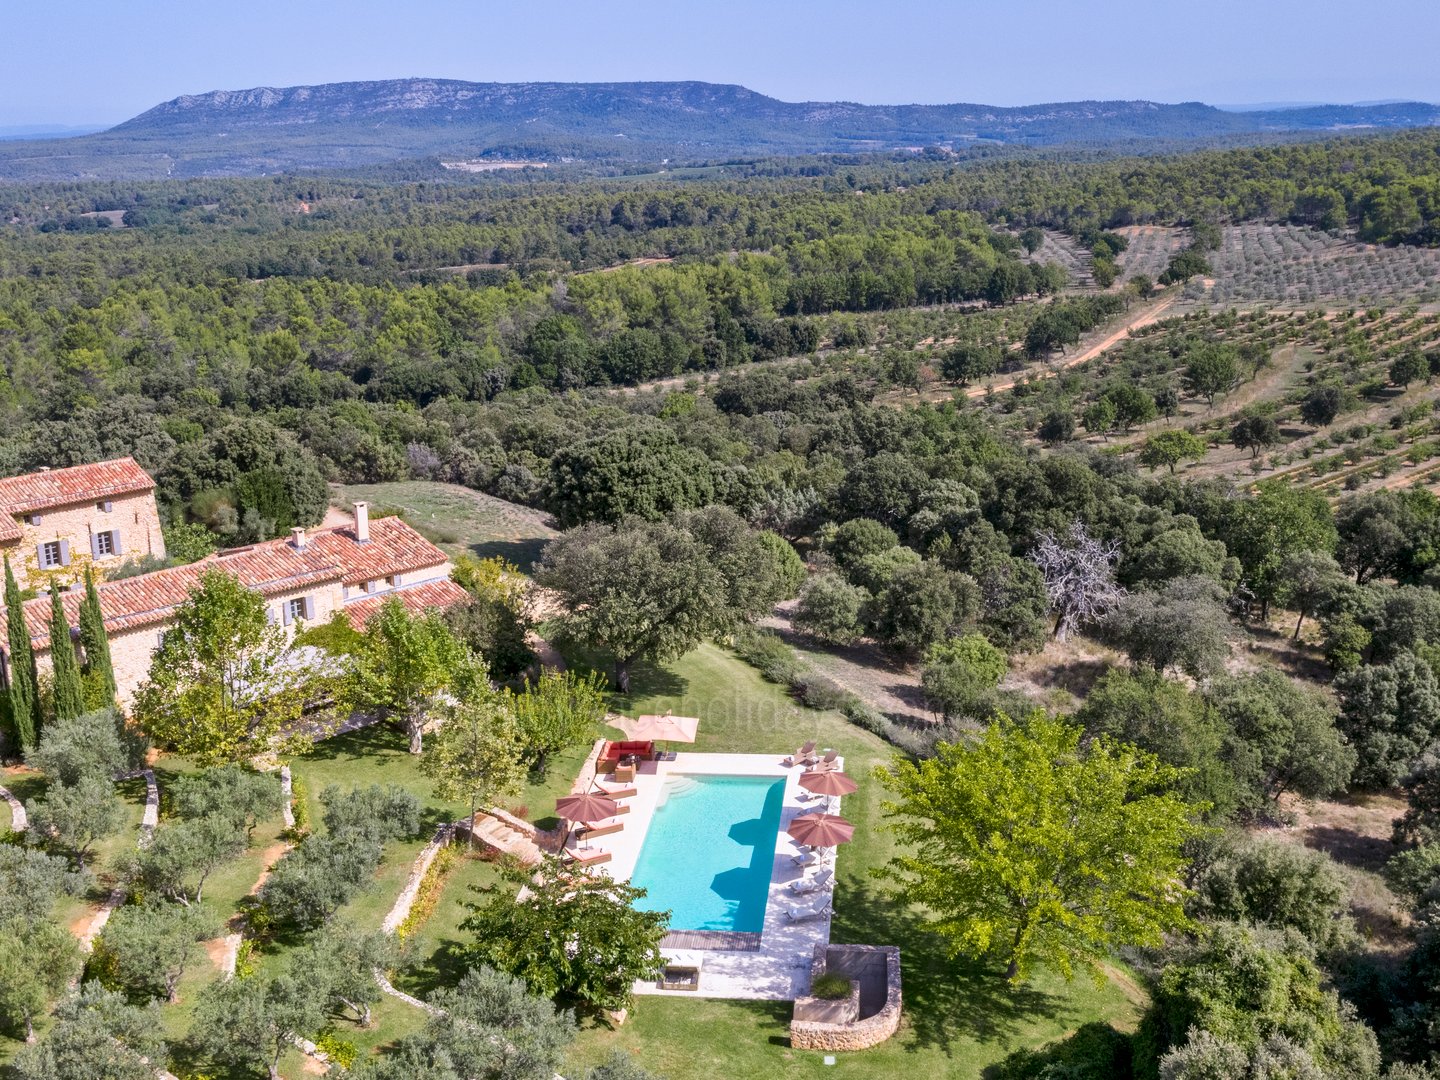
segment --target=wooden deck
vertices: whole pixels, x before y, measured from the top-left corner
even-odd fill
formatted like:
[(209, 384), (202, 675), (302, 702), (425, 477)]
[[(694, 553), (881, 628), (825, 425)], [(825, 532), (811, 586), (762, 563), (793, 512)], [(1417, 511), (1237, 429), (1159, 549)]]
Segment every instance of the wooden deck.
[(698, 949), (738, 951), (759, 951), (761, 943), (761, 933), (725, 931), (684, 930), (668, 932), (661, 943), (661, 949)]

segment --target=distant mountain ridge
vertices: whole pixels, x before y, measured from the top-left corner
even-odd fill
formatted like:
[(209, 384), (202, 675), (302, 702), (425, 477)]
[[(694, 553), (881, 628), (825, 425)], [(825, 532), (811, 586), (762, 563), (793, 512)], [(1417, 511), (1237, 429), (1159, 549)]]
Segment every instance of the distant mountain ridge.
[(1011, 107), (964, 104), (865, 105), (849, 102), (785, 102), (736, 85), (696, 82), (488, 83), (418, 78), (212, 92), (175, 97), (107, 131), (70, 139), (0, 145), (0, 178), (72, 178), (92, 176), (246, 174), (367, 165), (410, 157), (521, 156), (616, 161), (849, 151), (884, 151), (916, 146), (964, 146), (980, 141), (1038, 146), (1143, 139), (1199, 139), (1271, 132), (1405, 127), (1440, 124), (1440, 106), (1417, 102), (1301, 107), (1235, 113), (1201, 103), (1161, 104), (1145, 101), (1078, 101)]

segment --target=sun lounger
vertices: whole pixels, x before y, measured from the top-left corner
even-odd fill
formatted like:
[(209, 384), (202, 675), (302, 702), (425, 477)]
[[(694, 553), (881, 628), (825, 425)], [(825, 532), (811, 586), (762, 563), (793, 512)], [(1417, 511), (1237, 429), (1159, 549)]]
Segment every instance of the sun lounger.
[(818, 857), (816, 853), (813, 849), (802, 849), (800, 853), (792, 857), (792, 861), (796, 866), (803, 867), (813, 864), (818, 861)]
[(820, 760), (812, 765), (807, 771), (822, 772), (839, 770), (839, 766), (837, 762), (838, 756), (838, 751), (831, 749)]
[[(602, 786), (599, 791), (613, 800), (618, 800), (636, 797), (638, 793), (636, 787), (624, 787), (613, 789), (607, 789)], [(622, 809), (628, 810), (630, 808), (626, 807)]]
[(572, 862), (581, 866), (589, 866), (607, 863), (613, 859), (613, 853), (603, 849), (595, 849), (590, 851), (573, 849), (568, 852)]
[(612, 821), (611, 822), (588, 827), (583, 827), (575, 832), (576, 837), (582, 840), (588, 840), (621, 832), (624, 828), (624, 822)]
[(813, 752), (816, 745), (815, 741), (808, 741), (782, 762), (783, 767), (790, 768), (797, 764), (809, 764), (813, 762)]
[(830, 914), (831, 910), (829, 901), (827, 898), (821, 905), (808, 907), (799, 905), (791, 906), (786, 909), (786, 918), (792, 922), (798, 922), (820, 917)]
[(800, 895), (823, 891), (827, 891), (833, 887), (834, 871), (827, 867), (819, 870), (812, 877), (799, 880), (790, 883), (789, 888), (795, 894)]

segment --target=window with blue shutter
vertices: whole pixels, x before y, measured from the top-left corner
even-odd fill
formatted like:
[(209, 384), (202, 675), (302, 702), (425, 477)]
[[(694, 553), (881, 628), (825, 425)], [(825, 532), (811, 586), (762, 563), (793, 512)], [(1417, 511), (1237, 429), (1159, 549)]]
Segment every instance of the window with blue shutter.
[(60, 553), (60, 560), (59, 565), (64, 566), (70, 565), (70, 546), (68, 540), (63, 539), (59, 541)]
[(52, 569), (64, 565), (62, 561), (63, 542), (58, 540), (41, 543), (37, 547), (38, 564), (41, 569)]

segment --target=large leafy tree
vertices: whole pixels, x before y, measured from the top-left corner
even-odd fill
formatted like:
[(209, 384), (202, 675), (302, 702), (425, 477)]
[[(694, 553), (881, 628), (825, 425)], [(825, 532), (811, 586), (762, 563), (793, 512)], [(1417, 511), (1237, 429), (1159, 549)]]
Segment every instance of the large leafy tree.
[(1196, 576), (1175, 579), (1157, 588), (1128, 593), (1122, 597), (1103, 623), (1105, 632), (1138, 665), (1150, 665), (1158, 672), (1174, 667), (1197, 679), (1219, 672), (1228, 654), (1229, 619), (1221, 602), (1224, 592), (1212, 578)]
[(201, 902), (206, 882), (215, 871), (241, 853), (246, 848), (246, 835), (242, 827), (231, 818), (219, 813), (212, 813), (196, 818), (184, 818), (157, 829), (150, 844), (133, 858), (132, 874), (149, 894), (165, 897), (182, 905)]
[(1196, 833), (1196, 808), (1172, 792), (1178, 773), (1148, 753), (1101, 737), (1081, 743), (1082, 729), (1037, 711), (1020, 724), (1002, 716), (971, 745), (938, 743), (935, 758), (914, 762), (900, 758), (876, 774), (895, 797), (884, 804), (891, 827), (906, 849), (877, 872), (910, 902), (919, 902), (933, 913), (933, 925), (957, 953), (996, 959), (1012, 981), (1027, 977), (1041, 964), (1071, 975), (1077, 964), (1094, 970), (1118, 944), (1158, 945), (1165, 931), (1185, 926), (1182, 845)]
[(7, 622), (10, 721), (15, 740), (21, 750), (27, 750), (35, 746), (42, 726), (41, 708), (36, 665), (29, 631), (24, 618), (22, 597), (7, 554), (4, 558), (5, 580), (4, 594)]
[(179, 982), (187, 968), (201, 952), (198, 943), (217, 934), (220, 922), (212, 913), (200, 906), (186, 906), (158, 900), (121, 907), (107, 923), (95, 949), (94, 967), (116, 985), (140, 996), (163, 997), (174, 1002)]
[(119, 831), (123, 824), (123, 807), (109, 779), (96, 776), (84, 776), (75, 784), (53, 783), (42, 796), (28, 805), (31, 834), (44, 843), (73, 853), (82, 868), (95, 842)]
[(296, 1038), (317, 1033), (326, 1020), (326, 990), (302, 971), (288, 970), (272, 977), (261, 975), (212, 981), (201, 993), (196, 1006), (191, 1033), (192, 1042), (218, 1062), (242, 1068), (264, 1068), (271, 1080), (281, 1080), (278, 1062)]
[(1303, 685), (1272, 669), (1217, 679), (1209, 686), (1208, 699), (1229, 729), (1226, 760), (1246, 794), (1250, 813), (1269, 814), (1280, 796), (1288, 791), (1306, 798), (1322, 798), (1345, 790), (1357, 761), (1357, 753), (1336, 726), (1334, 706), (1321, 690)]
[(118, 711), (111, 707), (48, 723), (37, 747), (25, 756), (27, 763), (43, 772), (52, 780), (65, 785), (73, 785), (88, 777), (108, 782), (117, 774), (135, 769), (143, 762), (146, 748), (144, 740), (128, 729)]
[(420, 762), (422, 771), (434, 781), (436, 794), (442, 798), (466, 803), (469, 807), (472, 839), (478, 810), (519, 793), (525, 781), (526, 771), (523, 761), (523, 735), (514, 713), (503, 698), (493, 695), (475, 695), (449, 709), (444, 722), (433, 737)]
[(1182, 429), (1167, 429), (1149, 437), (1140, 450), (1139, 458), (1142, 464), (1157, 469), (1161, 466), (1166, 466), (1173, 475), (1177, 465), (1186, 460), (1201, 460), (1206, 452), (1206, 444), (1198, 437)]
[(78, 895), (90, 880), (88, 875), (75, 872), (64, 859), (33, 849), (11, 844), (0, 844), (0, 919), (7, 921), (16, 919), (34, 922), (44, 918), (60, 895)]
[(517, 723), (525, 760), (537, 777), (543, 779), (551, 756), (569, 747), (587, 743), (595, 737), (607, 712), (607, 705), (602, 680), (594, 672), (582, 676), (572, 672), (545, 671), (537, 680), (527, 683), (522, 692), (508, 694), (508, 706)]
[(98, 981), (89, 981), (74, 995), (63, 999), (55, 1009), (56, 1023), (43, 1040), (20, 1051), (13, 1065), (19, 1080), (85, 1080), (98, 1076), (109, 1080), (155, 1080), (157, 1065), (165, 1060), (167, 1052), (158, 1002), (140, 1006), (132, 1005), (122, 993), (105, 989)]
[(1408, 772), (1409, 768), (1440, 735), (1440, 686), (1431, 667), (1410, 652), (1401, 652), (1389, 664), (1365, 666), (1337, 677), (1335, 687), (1341, 700), (1340, 729), (1359, 753), (1354, 779), (1361, 785), (1384, 787), (1395, 784)]
[(713, 489), (710, 461), (683, 446), (668, 427), (653, 425), (639, 428), (624, 427), (560, 449), (551, 460), (548, 505), (562, 526), (568, 528), (590, 522), (616, 522), (630, 514), (654, 520), (671, 513), (705, 505)]
[(1290, 487), (1275, 480), (1259, 484), (1254, 496), (1234, 500), (1227, 504), (1221, 530), (1227, 549), (1240, 560), (1245, 584), (1261, 604), (1261, 618), (1268, 617), (1269, 606), (1280, 588), (1281, 570), (1290, 556), (1301, 551), (1329, 552), (1335, 549), (1336, 531), (1329, 505), (1321, 493)]
[(263, 599), (223, 570), (211, 569), (203, 575), (187, 600), (177, 609), (173, 626), (167, 630), (152, 660), (149, 677), (136, 696), (134, 714), (141, 727), (154, 741), (207, 765), (242, 762), (267, 749), (299, 720), (305, 700), (304, 679), (285, 664), (289, 647), (284, 628), (269, 621)]
[(507, 873), (512, 885), (525, 885), (525, 891), (518, 900), (511, 889), (489, 889), (486, 901), (467, 905), (472, 913), (461, 926), (476, 936), (468, 951), (472, 960), (489, 964), (525, 980), (535, 991), (592, 1009), (615, 1010), (626, 1008), (633, 1002), (633, 982), (656, 977), (663, 963), (659, 945), (667, 930), (669, 913), (643, 909), (645, 891), (621, 881), (568, 867), (558, 860), (547, 858), (538, 869), (514, 868)]
[(1295, 933), (1221, 923), (1176, 950), (1162, 969), (1146, 1016), (1136, 1037), (1135, 1074), (1140, 1079), (1161, 1076), (1161, 1059), (1174, 1050), (1210, 1039), (1235, 1048), (1236, 1071), (1179, 1071), (1174, 1061), (1163, 1075), (1180, 1077), (1276, 1075), (1251, 1070), (1250, 1062), (1278, 1037), (1293, 1043), (1310, 1066), (1278, 1075), (1311, 1076), (1323, 1075), (1372, 1077), (1378, 1074), (1378, 1052), (1372, 1032), (1350, 1017), (1334, 993), (1323, 989), (1321, 975), (1305, 942)]
[(364, 1080), (409, 1080), (422, 1076), (432, 1080), (553, 1080), (577, 1031), (572, 1013), (557, 1009), (552, 1001), (528, 992), (525, 982), (487, 966), (467, 970), (456, 986), (439, 989), (429, 1001), (441, 1011), (431, 1015), (423, 1030), (400, 1041), (394, 1053), (375, 1059), (361, 1067), (357, 1075)]
[(1149, 668), (1128, 669), (1116, 668), (1106, 673), (1087, 695), (1075, 718), (1089, 734), (1103, 736), (1139, 747), (1180, 770), (1177, 791), (1194, 803), (1205, 805), (1208, 819), (1227, 820), (1248, 797), (1226, 757), (1228, 732), (1224, 721), (1201, 695)]
[(46, 919), (33, 922), (12, 919), (0, 922), (0, 1024), (29, 1038), (33, 1037), (33, 1022), (43, 1014), (50, 1003), (80, 971), (81, 961), (78, 943), (67, 929)]
[(357, 652), (354, 679), (356, 702), (362, 707), (375, 708), (401, 720), (408, 735), (411, 754), (422, 753), (424, 730), (442, 696), (462, 679), (476, 679), (479, 662), (436, 612), (413, 616), (398, 599), (390, 598), (368, 624)]
[(729, 587), (706, 547), (680, 527), (667, 522), (647, 523), (632, 518), (616, 526), (593, 524), (569, 531), (549, 544), (536, 575), (538, 583), (557, 592), (566, 610), (560, 621), (567, 636), (579, 643), (608, 651), (614, 658), (615, 682), (622, 692), (628, 691), (631, 668), (639, 660), (665, 661), (685, 654), (707, 636), (732, 626), (736, 617), (729, 607)]
[(922, 670), (922, 686), (930, 702), (949, 720), (951, 716), (980, 708), (1008, 670), (1006, 656), (981, 634), (971, 633), (936, 645), (928, 650)]

